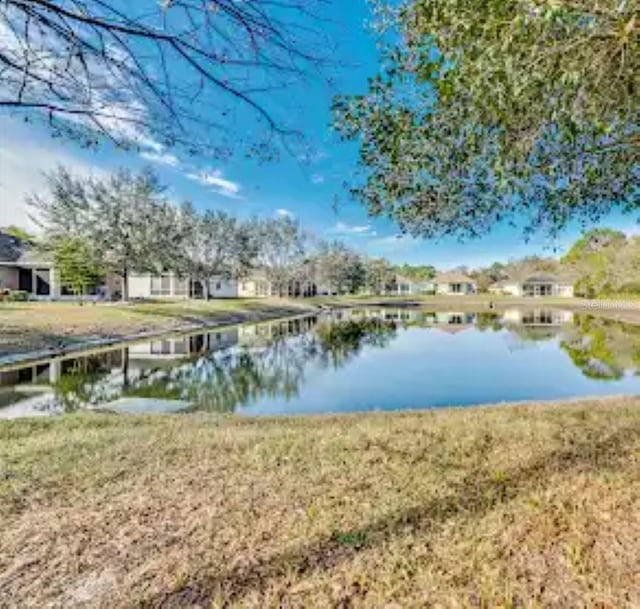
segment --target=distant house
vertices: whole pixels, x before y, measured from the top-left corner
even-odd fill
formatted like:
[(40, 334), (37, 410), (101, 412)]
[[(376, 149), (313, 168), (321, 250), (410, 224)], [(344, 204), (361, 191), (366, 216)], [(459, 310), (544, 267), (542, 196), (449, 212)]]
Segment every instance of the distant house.
[(433, 280), (425, 279), (422, 280), (409, 278), (401, 275), (397, 275), (395, 281), (395, 288), (394, 293), (401, 295), (409, 295), (434, 294), (436, 290), (436, 285)]
[(497, 282), (488, 288), (490, 293), (516, 296), (527, 297), (565, 297), (569, 298), (574, 296), (573, 280), (562, 278), (546, 273), (536, 273), (519, 279), (510, 279)]
[(512, 295), (516, 296), (520, 294), (520, 284), (517, 280), (509, 279), (504, 279), (491, 284), (488, 288), (488, 293), (496, 295)]
[(475, 280), (459, 272), (445, 272), (436, 276), (435, 281), (437, 294), (448, 295), (464, 295), (475, 294), (477, 291), (477, 284)]
[(22, 291), (37, 299), (54, 299), (59, 297), (61, 292), (59, 276), (54, 267), (53, 261), (38, 253), (33, 244), (22, 240), (6, 233), (0, 232), (0, 290)]
[[(208, 287), (208, 297), (213, 298), (255, 298), (276, 296), (299, 297), (316, 296), (318, 289), (314, 282), (291, 282), (282, 289), (272, 284), (260, 271), (240, 280), (217, 277), (210, 278), (207, 283)], [(205, 291), (200, 281), (195, 281), (179, 276), (174, 273), (166, 273), (158, 275), (149, 273), (133, 273), (128, 276), (127, 282), (129, 297), (142, 299), (149, 298), (205, 298)]]

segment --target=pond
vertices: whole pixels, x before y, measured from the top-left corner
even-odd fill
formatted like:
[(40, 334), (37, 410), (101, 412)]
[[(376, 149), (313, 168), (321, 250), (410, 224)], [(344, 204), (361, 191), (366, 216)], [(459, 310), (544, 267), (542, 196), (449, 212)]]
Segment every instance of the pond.
[(86, 408), (104, 408), (132, 412), (207, 411), (248, 415), (280, 415), (461, 406), (508, 401), (559, 399), (586, 396), (640, 393), (640, 327), (557, 310), (511, 309), (499, 312), (430, 312), (418, 309), (381, 308), (341, 311), (285, 321), (233, 327), (204, 333), (175, 336), (0, 371), (0, 417), (55, 414)]

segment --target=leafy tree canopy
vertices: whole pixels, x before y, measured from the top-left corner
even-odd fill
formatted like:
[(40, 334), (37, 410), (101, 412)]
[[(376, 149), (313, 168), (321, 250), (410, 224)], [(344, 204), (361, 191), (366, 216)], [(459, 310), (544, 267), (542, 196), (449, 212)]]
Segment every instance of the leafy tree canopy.
[(335, 123), (343, 138), (359, 140), (362, 181), (354, 186), (353, 194), (364, 203), (372, 215), (389, 215), (406, 232), (427, 237), (450, 235), (472, 238), (486, 233), (498, 222), (507, 220), (530, 231), (541, 229), (552, 234), (564, 228), (570, 220), (594, 221), (615, 207), (630, 213), (640, 203), (640, 1), (631, 0), (408, 0), (398, 10), (380, 9), (382, 31), (393, 30), (386, 38), (381, 73), (370, 80), (366, 95), (337, 97), (334, 105)]
[(104, 269), (100, 263), (92, 246), (88, 241), (80, 237), (68, 236), (56, 240), (52, 244), (55, 266), (60, 274), (60, 281), (69, 286), (74, 294), (79, 297), (85, 294), (88, 288), (96, 284), (104, 273)]
[(607, 228), (598, 228), (587, 232), (574, 244), (564, 258), (564, 262), (574, 262), (579, 261), (589, 254), (600, 252), (612, 246), (624, 246), (626, 242), (626, 236), (622, 232)]
[(403, 264), (396, 268), (399, 274), (410, 279), (417, 280), (428, 280), (433, 278), (436, 276), (437, 272), (436, 268), (431, 265), (415, 265)]
[(19, 226), (15, 225), (10, 225), (5, 227), (0, 228), (0, 232), (7, 234), (20, 240), (26, 242), (36, 242), (36, 237), (25, 229)]

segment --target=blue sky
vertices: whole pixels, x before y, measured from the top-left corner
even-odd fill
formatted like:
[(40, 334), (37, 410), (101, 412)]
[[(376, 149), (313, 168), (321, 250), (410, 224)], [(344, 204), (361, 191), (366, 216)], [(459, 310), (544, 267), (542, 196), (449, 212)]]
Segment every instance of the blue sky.
[[(315, 151), (312, 161), (304, 164), (292, 156), (284, 156), (279, 162), (260, 164), (238, 157), (227, 162), (199, 157), (183, 157), (179, 151), (163, 150), (144, 157), (136, 152), (124, 152), (105, 145), (96, 151), (82, 149), (74, 144), (52, 139), (43, 127), (23, 123), (19, 116), (0, 115), (0, 226), (11, 223), (28, 224), (23, 200), (25, 193), (40, 190), (43, 184), (41, 173), (61, 162), (80, 172), (100, 175), (121, 166), (140, 168), (149, 163), (156, 169), (176, 200), (189, 199), (199, 208), (223, 209), (241, 216), (291, 214), (321, 237), (342, 239), (366, 254), (384, 256), (397, 263), (433, 264), (442, 269), (463, 264), (476, 266), (536, 253), (550, 255), (563, 251), (579, 234), (574, 227), (553, 244), (540, 236), (525, 244), (520, 234), (503, 225), (485, 238), (461, 244), (454, 240), (430, 241), (397, 237), (397, 230), (388, 220), (369, 218), (359, 204), (348, 199), (343, 184), (353, 173), (357, 157), (356, 146), (339, 142), (329, 127), (331, 98), (334, 92), (352, 93), (365, 92), (367, 78), (377, 73), (378, 57), (374, 37), (364, 25), (371, 15), (366, 0), (350, 0), (332, 3), (332, 22), (326, 25), (337, 44), (335, 58), (345, 66), (338, 71), (333, 91), (320, 81), (307, 88), (302, 85), (286, 94), (295, 102), (287, 111), (294, 113), (295, 123), (305, 132)], [(614, 215), (601, 224), (636, 232), (633, 218)], [(339, 203), (336, 211), (333, 204), (337, 196)]]

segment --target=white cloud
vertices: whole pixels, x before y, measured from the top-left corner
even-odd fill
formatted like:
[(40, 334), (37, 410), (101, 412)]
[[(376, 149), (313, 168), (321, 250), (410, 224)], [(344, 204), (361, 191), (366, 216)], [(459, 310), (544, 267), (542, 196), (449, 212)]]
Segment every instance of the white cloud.
[(106, 175), (104, 170), (86, 163), (69, 153), (69, 148), (49, 138), (35, 138), (32, 131), (28, 128), (7, 118), (0, 118), (0, 131), (3, 135), (0, 141), (0, 226), (15, 224), (32, 230), (36, 228), (29, 218), (25, 199), (28, 194), (45, 192), (46, 184), (43, 172), (50, 171), (62, 164), (74, 173), (99, 177)]
[(188, 173), (187, 176), (190, 179), (198, 182), (204, 186), (211, 186), (216, 193), (229, 198), (237, 199), (241, 198), (240, 194), (241, 187), (239, 183), (224, 178), (223, 173), (220, 169), (215, 169), (208, 171), (201, 171), (197, 173)]
[(625, 228), (621, 229), (625, 234), (627, 238), (635, 237), (640, 236), (640, 223), (635, 223)]
[(307, 150), (296, 157), (301, 162), (307, 164), (313, 164), (318, 163), (328, 158), (329, 155), (323, 150)]
[(419, 240), (407, 235), (396, 234), (373, 239), (368, 242), (368, 247), (382, 254), (392, 254), (397, 252), (401, 252), (409, 250), (422, 242)]
[(277, 216), (282, 217), (286, 217), (293, 218), (294, 216), (293, 212), (287, 209), (283, 208), (279, 208), (275, 212)]
[(371, 224), (363, 225), (350, 225), (340, 221), (339, 220), (331, 231), (332, 233), (342, 235), (367, 235), (372, 236), (376, 234), (372, 229)]
[(170, 153), (164, 152), (141, 152), (140, 155), (143, 159), (156, 163), (172, 167), (176, 167), (180, 165), (180, 162), (176, 156)]
[(312, 183), (317, 185), (322, 184), (326, 181), (323, 175), (316, 173), (311, 176), (311, 181)]

